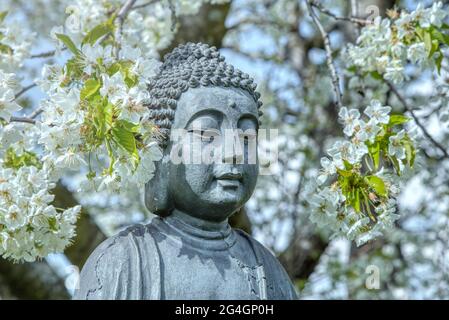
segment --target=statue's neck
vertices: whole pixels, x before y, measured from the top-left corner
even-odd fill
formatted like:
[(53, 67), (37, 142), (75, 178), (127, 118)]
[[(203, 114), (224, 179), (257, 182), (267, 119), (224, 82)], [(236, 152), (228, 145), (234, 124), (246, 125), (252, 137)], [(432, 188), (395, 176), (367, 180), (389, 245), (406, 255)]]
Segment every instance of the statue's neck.
[(165, 228), (164, 225), (168, 228), (165, 230), (169, 233), (176, 233), (181, 238), (183, 242), (191, 245), (196, 248), (216, 251), (219, 250), (225, 250), (233, 246), (236, 240), (235, 236), (227, 220), (220, 222), (215, 222), (207, 221), (193, 217), (185, 213), (175, 209), (169, 216), (162, 218), (165, 223), (160, 227)]
[(202, 219), (197, 218), (192, 216), (177, 209), (174, 209), (169, 216), (169, 220), (174, 220), (187, 225), (189, 227), (202, 230), (208, 232), (215, 232), (228, 233), (230, 227), (228, 223), (228, 219), (223, 220), (225, 221), (217, 222), (209, 221)]

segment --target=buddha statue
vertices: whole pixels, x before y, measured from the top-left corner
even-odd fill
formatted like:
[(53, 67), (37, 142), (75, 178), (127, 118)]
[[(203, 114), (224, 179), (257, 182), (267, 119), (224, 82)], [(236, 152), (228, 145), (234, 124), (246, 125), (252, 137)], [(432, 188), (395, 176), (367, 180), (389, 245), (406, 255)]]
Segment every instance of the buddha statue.
[[(149, 224), (132, 226), (100, 244), (89, 257), (80, 274), (79, 288), (75, 292), (74, 299), (212, 299), (216, 300), (239, 299), (255, 300), (262, 299), (297, 299), (296, 292), (285, 270), (271, 252), (245, 232), (230, 227), (227, 219), (247, 202), (255, 188), (259, 169), (257, 160), (252, 163), (243, 158), (248, 157), (248, 144), (243, 141), (241, 147), (222, 152), (223, 144), (218, 138), (227, 130), (240, 130), (244, 132), (257, 132), (259, 126), (260, 108), (260, 97), (252, 78), (226, 63), (216, 48), (203, 44), (187, 43), (176, 48), (166, 56), (159, 72), (149, 85), (150, 98), (147, 105), (150, 110), (150, 116), (160, 131), (159, 145), (163, 151), (163, 158), (157, 162), (154, 176), (145, 186), (145, 205), (155, 216)], [(200, 162), (173, 161), (173, 150), (188, 152), (196, 145), (204, 146), (212, 144), (223, 161)], [(173, 139), (174, 130), (183, 129), (191, 139), (185, 140)], [(202, 132), (214, 132), (216, 135), (200, 136)]]

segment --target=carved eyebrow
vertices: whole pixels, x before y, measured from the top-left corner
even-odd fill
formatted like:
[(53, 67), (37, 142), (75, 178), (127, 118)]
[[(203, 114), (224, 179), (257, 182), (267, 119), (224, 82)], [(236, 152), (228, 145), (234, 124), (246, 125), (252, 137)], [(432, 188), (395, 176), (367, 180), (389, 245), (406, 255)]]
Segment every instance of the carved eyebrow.
[(219, 125), (220, 119), (223, 115), (221, 111), (214, 109), (213, 110), (210, 109), (206, 110), (201, 110), (193, 114), (185, 126), (185, 128), (189, 127), (194, 121), (202, 117), (211, 119), (211, 120), (216, 122), (218, 126)]
[(259, 127), (259, 122), (257, 117), (252, 113), (245, 113), (238, 119), (238, 123), (240, 123), (240, 121), (244, 119), (248, 119), (254, 122), (256, 129), (260, 128)]

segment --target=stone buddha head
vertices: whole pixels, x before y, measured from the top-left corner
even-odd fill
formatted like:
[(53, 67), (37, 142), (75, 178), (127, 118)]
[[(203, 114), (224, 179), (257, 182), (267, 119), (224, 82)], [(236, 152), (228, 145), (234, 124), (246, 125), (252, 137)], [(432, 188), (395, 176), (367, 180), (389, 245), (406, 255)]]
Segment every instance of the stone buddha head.
[[(161, 216), (167, 216), (175, 209), (195, 218), (212, 222), (222, 222), (242, 206), (250, 197), (254, 190), (258, 174), (257, 152), (253, 157), (254, 161), (250, 161), (249, 148), (248, 135), (238, 140), (233, 133), (252, 133), (255, 142), (261, 113), (259, 109), (262, 104), (254, 82), (249, 76), (226, 63), (216, 48), (203, 44), (187, 43), (176, 48), (166, 56), (159, 72), (149, 85), (150, 100), (147, 105), (150, 110), (150, 116), (160, 132), (159, 144), (163, 151), (163, 158), (157, 163), (154, 177), (145, 186), (145, 204), (150, 211)], [(191, 161), (196, 158), (194, 153), (206, 151), (215, 160), (206, 162), (203, 156), (197, 157), (200, 161)], [(173, 154), (177, 157), (189, 161), (173, 161)], [(232, 139), (231, 148), (225, 147), (230, 138)], [(190, 157), (185, 157), (188, 152)]]

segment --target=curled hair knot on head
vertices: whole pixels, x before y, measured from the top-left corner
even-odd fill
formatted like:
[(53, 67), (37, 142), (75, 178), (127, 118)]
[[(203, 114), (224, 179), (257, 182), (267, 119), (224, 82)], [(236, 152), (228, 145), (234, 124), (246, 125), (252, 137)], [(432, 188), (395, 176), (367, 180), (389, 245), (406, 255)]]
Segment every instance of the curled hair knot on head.
[(260, 93), (255, 90), (257, 86), (249, 75), (235, 68), (231, 65), (226, 63), (224, 58), (215, 47), (200, 43), (187, 43), (179, 46), (165, 56), (164, 61), (157, 76), (149, 82), (148, 88), (151, 98), (146, 105), (151, 111), (149, 119), (153, 121), (160, 131), (160, 138), (159, 143), (161, 147), (166, 147), (169, 137), (171, 126), (173, 122), (177, 101), (180, 98), (181, 94), (191, 88), (212, 86), (231, 87), (242, 89), (249, 93), (253, 98), (259, 109), (262, 105), (260, 98)]

